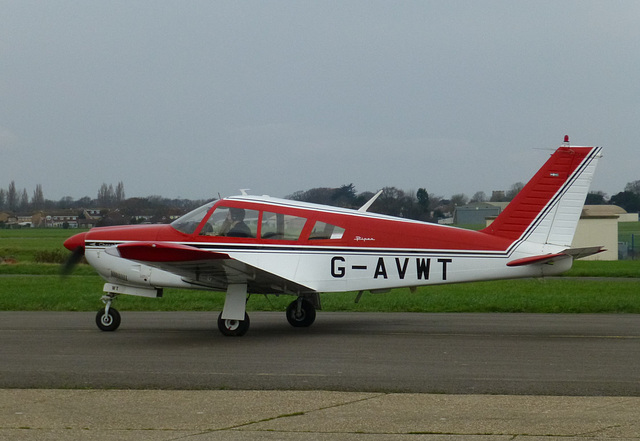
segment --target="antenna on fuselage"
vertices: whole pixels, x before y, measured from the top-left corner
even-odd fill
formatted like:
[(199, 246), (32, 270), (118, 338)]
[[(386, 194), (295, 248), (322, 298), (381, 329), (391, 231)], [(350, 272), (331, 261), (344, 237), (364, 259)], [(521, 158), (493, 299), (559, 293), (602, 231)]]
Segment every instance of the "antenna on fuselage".
[(250, 189), (248, 188), (244, 189), (240, 189), (241, 195), (244, 196), (248, 196), (248, 191), (250, 191)]
[(360, 212), (366, 212), (379, 196), (382, 194), (383, 190), (381, 190), (377, 193), (368, 201), (361, 207), (357, 210)]

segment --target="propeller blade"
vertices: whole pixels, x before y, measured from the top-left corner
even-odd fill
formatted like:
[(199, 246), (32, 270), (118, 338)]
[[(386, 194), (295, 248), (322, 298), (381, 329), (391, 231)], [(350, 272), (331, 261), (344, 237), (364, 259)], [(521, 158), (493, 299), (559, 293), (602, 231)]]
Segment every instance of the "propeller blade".
[(75, 235), (67, 239), (64, 243), (65, 248), (73, 252), (72, 253), (67, 260), (63, 265), (61, 269), (61, 274), (64, 276), (70, 275), (76, 265), (80, 262), (84, 255), (85, 251), (84, 244), (85, 246), (85, 241), (86, 231)]
[(61, 269), (61, 275), (66, 276), (70, 275), (77, 264), (81, 261), (84, 256), (84, 247), (76, 247), (73, 251), (69, 257), (63, 265)]

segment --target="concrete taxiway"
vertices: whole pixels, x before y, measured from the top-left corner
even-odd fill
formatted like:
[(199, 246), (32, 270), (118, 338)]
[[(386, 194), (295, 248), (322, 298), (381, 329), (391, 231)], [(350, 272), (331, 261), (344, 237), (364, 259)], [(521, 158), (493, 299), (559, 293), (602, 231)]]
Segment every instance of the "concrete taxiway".
[(533, 441), (602, 439), (607, 440), (640, 440), (640, 424), (638, 417), (640, 397), (573, 397), (404, 394), (310, 391), (149, 391), (117, 390), (0, 390), (0, 439), (18, 441), (26, 440), (59, 441), (84, 440), (158, 440), (223, 440), (227, 441), (262, 440), (351, 440), (355, 441), (386, 440), (394, 441), (521, 440)]

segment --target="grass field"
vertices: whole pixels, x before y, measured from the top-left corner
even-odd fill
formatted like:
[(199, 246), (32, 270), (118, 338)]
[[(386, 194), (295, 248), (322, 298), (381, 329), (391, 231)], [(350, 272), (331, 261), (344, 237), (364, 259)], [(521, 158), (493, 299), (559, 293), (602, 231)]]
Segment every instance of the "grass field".
[(20, 263), (27, 263), (36, 262), (37, 254), (45, 252), (57, 252), (66, 254), (67, 250), (63, 246), (64, 240), (78, 232), (78, 230), (52, 229), (39, 229), (25, 228), (23, 229), (0, 229), (0, 259), (9, 259), (14, 260)]
[(618, 224), (619, 242), (626, 242), (631, 243), (631, 236), (634, 235), (636, 236), (636, 241), (640, 241), (640, 222), (621, 222)]
[[(326, 294), (322, 296), (323, 309), (334, 311), (401, 311), (424, 312), (525, 312), (578, 313), (640, 313), (640, 261), (599, 262), (578, 260), (566, 275), (575, 277), (513, 280), (424, 287), (413, 293), (406, 289), (383, 294), (365, 293), (358, 304), (354, 303), (356, 293)], [(77, 311), (96, 310), (100, 307), (103, 281), (89, 265), (79, 265), (71, 276), (64, 278), (59, 277), (60, 264), (36, 263), (37, 257), (52, 252), (54, 256), (58, 253), (64, 258), (69, 254), (62, 246), (63, 241), (78, 230), (30, 230), (0, 230), (0, 257), (17, 263), (0, 265), (0, 310), (66, 310)], [(224, 294), (199, 291), (166, 289), (163, 299), (153, 299), (125, 296), (118, 297), (117, 306), (119, 310), (221, 310), (224, 302)], [(257, 296), (252, 296), (248, 304), (248, 310), (284, 310), (293, 297)]]

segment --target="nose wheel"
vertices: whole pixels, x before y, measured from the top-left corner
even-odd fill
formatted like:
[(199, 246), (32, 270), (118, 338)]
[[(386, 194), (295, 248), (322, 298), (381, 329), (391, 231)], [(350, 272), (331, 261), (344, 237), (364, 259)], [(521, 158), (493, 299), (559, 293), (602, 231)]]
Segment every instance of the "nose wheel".
[(119, 326), (121, 322), (121, 318), (119, 313), (116, 309), (111, 307), (111, 304), (117, 295), (110, 293), (102, 297), (102, 300), (106, 306), (98, 311), (96, 317), (96, 324), (100, 330), (107, 332), (115, 331)]

